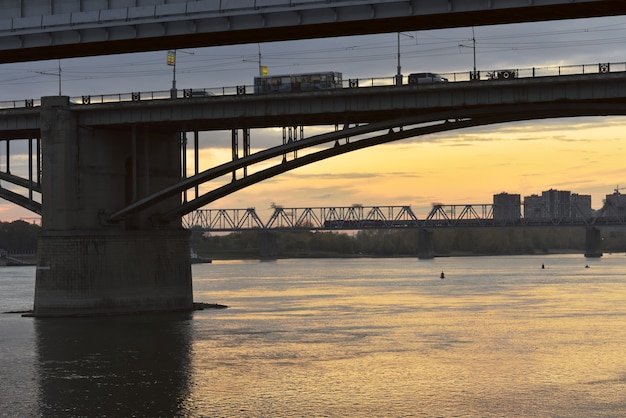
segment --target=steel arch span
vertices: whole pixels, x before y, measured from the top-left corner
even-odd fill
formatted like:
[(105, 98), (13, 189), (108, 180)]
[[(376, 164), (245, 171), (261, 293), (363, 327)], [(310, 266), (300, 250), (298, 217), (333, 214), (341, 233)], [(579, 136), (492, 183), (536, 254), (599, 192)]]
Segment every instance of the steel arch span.
[[(232, 181), (154, 217), (154, 221), (160, 223), (169, 223), (189, 213), (232, 193), (288, 171), (332, 157), (374, 146), (420, 136), (479, 126), (533, 120), (557, 118), (591, 116), (626, 116), (626, 103), (622, 101), (600, 101), (589, 103), (529, 104), (522, 104), (506, 106), (489, 106), (460, 110), (435, 112), (421, 115), (350, 127), (319, 135), (267, 149), (220, 165), (183, 180), (176, 184), (144, 198), (116, 212), (108, 218), (108, 222), (119, 222), (128, 215), (149, 208), (170, 197), (201, 184), (243, 168), (278, 157), (284, 156), (281, 162), (273, 166)], [(286, 155), (300, 150), (311, 149), (325, 144), (326, 148), (314, 151), (303, 156), (287, 160)]]

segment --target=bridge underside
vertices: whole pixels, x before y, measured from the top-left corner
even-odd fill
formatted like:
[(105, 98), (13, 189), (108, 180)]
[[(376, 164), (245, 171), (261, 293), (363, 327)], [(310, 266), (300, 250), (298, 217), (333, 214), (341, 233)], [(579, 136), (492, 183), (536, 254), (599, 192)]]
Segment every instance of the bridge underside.
[(624, 14), (623, 0), (557, 0), (496, 2), (480, 0), (444, 0), (378, 1), (263, 1), (156, 1), (141, 6), (135, 1), (118, 1), (104, 9), (100, 1), (32, 2), (17, 2), (4, 0), (0, 4), (3, 12), (0, 22), (0, 62), (14, 62), (135, 52), (290, 40), (459, 27), (617, 15)]

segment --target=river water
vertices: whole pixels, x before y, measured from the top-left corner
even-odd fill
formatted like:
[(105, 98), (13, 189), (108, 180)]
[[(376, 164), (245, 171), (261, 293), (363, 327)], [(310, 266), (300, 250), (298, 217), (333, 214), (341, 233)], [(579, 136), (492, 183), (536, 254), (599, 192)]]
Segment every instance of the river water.
[[(165, 417), (626, 417), (626, 258), (623, 253), (590, 260), (578, 255), (518, 256), (418, 259), (300, 259), (271, 262), (223, 261), (193, 266), (195, 301), (229, 305), (228, 309), (198, 311), (188, 314), (69, 319), (33, 319), (14, 314), (0, 314), (0, 417), (60, 416)], [(0, 311), (32, 309), (35, 271), (33, 267), (0, 267)]]

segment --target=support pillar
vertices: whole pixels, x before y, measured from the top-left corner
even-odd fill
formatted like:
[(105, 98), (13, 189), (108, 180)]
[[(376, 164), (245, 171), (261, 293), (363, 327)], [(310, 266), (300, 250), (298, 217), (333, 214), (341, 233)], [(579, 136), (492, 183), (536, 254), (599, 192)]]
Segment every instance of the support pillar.
[(269, 231), (260, 231), (258, 236), (259, 238), (259, 248), (260, 258), (263, 260), (274, 260), (278, 257), (277, 242), (277, 238), (276, 233)]
[(418, 229), (418, 259), (430, 259), (434, 258), (434, 232), (430, 230), (422, 229)]
[(590, 258), (597, 258), (602, 257), (602, 253), (601, 246), (602, 242), (601, 233), (600, 229), (593, 227), (586, 227), (586, 240), (585, 257)]
[(154, 226), (150, 219), (156, 212), (180, 204), (180, 195), (169, 198), (147, 211), (135, 214), (118, 224), (107, 224), (107, 215), (144, 196), (179, 181), (181, 171), (179, 133), (137, 131), (133, 128), (110, 130), (79, 127), (76, 115), (70, 108), (68, 96), (42, 97), (41, 124), (43, 164), (42, 195), (42, 230), (39, 238), (34, 307), (34, 316), (71, 316), (119, 314), (161, 311), (180, 311), (193, 309), (189, 238), (189, 231), (182, 229), (180, 221), (166, 226)]

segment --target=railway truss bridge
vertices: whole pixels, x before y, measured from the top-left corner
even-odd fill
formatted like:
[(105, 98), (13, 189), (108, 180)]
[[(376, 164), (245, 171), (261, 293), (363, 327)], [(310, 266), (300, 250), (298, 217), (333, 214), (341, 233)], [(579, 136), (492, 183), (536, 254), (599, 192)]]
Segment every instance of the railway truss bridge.
[(255, 208), (223, 209), (201, 209), (190, 213), (183, 218), (183, 225), (190, 229), (198, 229), (209, 232), (233, 232), (251, 230), (277, 231), (284, 230), (345, 230), (421, 228), (425, 229), (444, 228), (511, 227), (547, 227), (560, 226), (567, 227), (578, 226), (585, 227), (622, 226), (626, 225), (626, 214), (607, 204), (592, 217), (583, 217), (575, 206), (571, 212), (573, 216), (545, 217), (522, 217), (494, 218), (494, 204), (475, 204), (453, 205), (435, 204), (426, 217), (419, 219), (410, 206), (371, 206), (355, 205), (344, 207), (315, 207), (287, 208), (276, 205), (272, 206), (273, 212), (267, 221), (262, 220)]

